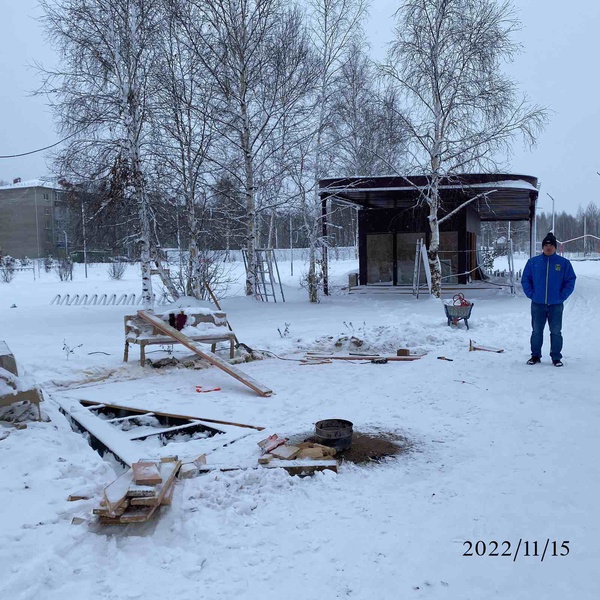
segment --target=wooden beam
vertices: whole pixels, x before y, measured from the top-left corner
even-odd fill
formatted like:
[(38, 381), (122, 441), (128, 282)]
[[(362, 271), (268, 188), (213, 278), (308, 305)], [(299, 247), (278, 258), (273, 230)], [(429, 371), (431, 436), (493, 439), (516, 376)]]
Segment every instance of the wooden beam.
[(155, 327), (155, 328), (181, 343), (189, 349), (249, 387), (254, 391), (261, 396), (266, 397), (270, 396), (274, 392), (251, 378), (235, 367), (211, 353), (207, 353), (200, 349), (198, 345), (189, 338), (176, 329), (170, 326), (161, 319), (152, 314), (139, 309), (138, 314), (141, 318)]
[(205, 473), (217, 470), (225, 472), (227, 471), (256, 469), (267, 468), (283, 468), (291, 475), (302, 475), (311, 474), (317, 471), (332, 470), (337, 473), (339, 462), (335, 459), (311, 460), (307, 459), (289, 460), (272, 459), (266, 464), (238, 465), (200, 465), (198, 469), (200, 473)]
[[(206, 289), (211, 297), (213, 302), (219, 311), (222, 311), (222, 309), (208, 282), (204, 280), (204, 285)], [(226, 322), (227, 326), (232, 333), (234, 333), (234, 338), (236, 346), (239, 345), (239, 341), (235, 335), (231, 326), (228, 319)]]
[(107, 509), (109, 512), (113, 513), (127, 500), (127, 493), (130, 485), (133, 481), (133, 473), (132, 469), (129, 469), (105, 488), (104, 491), (104, 498)]
[(333, 360), (364, 360), (368, 361), (380, 359), (379, 360), (385, 359), (390, 362), (393, 361), (403, 362), (412, 361), (420, 359), (423, 355), (407, 356), (389, 356), (367, 355), (350, 355), (346, 356), (326, 355), (307, 355), (307, 359), (324, 360), (328, 359)]
[[(266, 428), (263, 427), (234, 422), (218, 420), (208, 418), (161, 412), (155, 411), (150, 414), (162, 417), (160, 416), (184, 419), (188, 419), (191, 421), (203, 421), (209, 423), (228, 425), (244, 428), (249, 428), (261, 431)], [(80, 400), (81, 404), (91, 409), (105, 407), (109, 409), (122, 410), (138, 413), (139, 415), (143, 415), (147, 413), (147, 410), (120, 405), (107, 404), (101, 403), (96, 404), (94, 401), (88, 400)]]
[(162, 477), (157, 463), (153, 461), (139, 461), (132, 464), (133, 478), (136, 485), (157, 485), (162, 483)]
[(87, 407), (75, 399), (55, 394), (53, 399), (59, 406), (62, 411), (80, 427), (84, 429), (109, 451), (115, 455), (119, 461), (128, 466), (139, 459), (139, 455), (140, 451), (137, 445), (127, 439), (120, 431), (110, 424), (100, 419), (93, 410), (99, 406)]
[[(154, 416), (154, 413), (150, 412), (146, 412), (142, 414), (136, 414), (123, 417), (116, 418), (104, 420), (108, 423), (113, 423), (120, 422), (137, 418), (143, 417)], [(101, 405), (104, 406), (106, 405)]]
[(161, 429), (157, 427), (155, 431), (148, 431), (141, 433), (135, 433), (135, 430), (131, 432), (133, 434), (127, 437), (130, 440), (138, 440), (144, 439), (148, 437), (154, 436), (161, 435), (165, 433), (172, 433), (177, 432), (182, 430), (185, 434), (185, 430), (191, 427), (196, 427), (201, 426), (202, 428), (202, 423), (195, 421), (190, 423), (165, 428)]

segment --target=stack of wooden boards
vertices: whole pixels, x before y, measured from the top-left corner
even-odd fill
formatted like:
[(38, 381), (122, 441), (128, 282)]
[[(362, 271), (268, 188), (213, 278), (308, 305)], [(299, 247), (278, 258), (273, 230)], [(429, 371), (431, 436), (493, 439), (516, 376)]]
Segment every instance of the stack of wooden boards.
[(334, 448), (311, 442), (304, 442), (296, 444), (288, 444), (288, 439), (274, 434), (257, 443), (263, 453), (258, 460), (259, 465), (284, 468), (291, 474), (310, 474), (316, 471), (329, 470), (337, 472), (338, 462), (333, 458), (337, 452)]
[(94, 509), (93, 513), (99, 516), (100, 524), (124, 524), (148, 521), (161, 505), (170, 505), (177, 475), (182, 463), (177, 457), (166, 457), (159, 460), (141, 460), (133, 464), (131, 468), (105, 488), (99, 508)]

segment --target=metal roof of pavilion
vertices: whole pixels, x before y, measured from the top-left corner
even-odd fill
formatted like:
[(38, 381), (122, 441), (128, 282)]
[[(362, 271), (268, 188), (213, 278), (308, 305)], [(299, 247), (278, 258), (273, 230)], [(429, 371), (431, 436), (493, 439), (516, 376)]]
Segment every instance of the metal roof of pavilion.
[[(481, 220), (486, 221), (509, 220), (513, 221), (530, 220), (535, 213), (535, 203), (538, 196), (538, 183), (537, 178), (525, 175), (497, 173), (493, 174), (464, 174), (441, 178), (439, 186), (442, 202), (448, 207), (457, 205), (479, 194), (488, 193), (486, 197), (473, 201), (472, 206), (478, 210)], [(390, 177), (375, 177), (326, 178), (319, 181), (319, 193), (322, 199), (334, 197), (339, 200), (368, 209), (410, 208), (416, 204), (427, 186), (428, 178), (424, 176)]]

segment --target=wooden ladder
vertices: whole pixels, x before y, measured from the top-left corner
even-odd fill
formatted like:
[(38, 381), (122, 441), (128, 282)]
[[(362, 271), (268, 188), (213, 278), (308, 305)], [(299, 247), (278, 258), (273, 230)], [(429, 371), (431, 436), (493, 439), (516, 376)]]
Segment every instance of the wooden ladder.
[[(277, 263), (275, 253), (273, 248), (259, 248), (255, 250), (255, 262), (256, 266), (255, 283), (255, 295), (263, 301), (268, 302), (270, 297), (276, 303), (277, 301), (275, 284), (279, 286), (279, 291), (282, 301), (285, 302), (284, 295)], [(249, 267), (247, 256), (247, 251), (243, 250), (244, 263), (247, 271)]]

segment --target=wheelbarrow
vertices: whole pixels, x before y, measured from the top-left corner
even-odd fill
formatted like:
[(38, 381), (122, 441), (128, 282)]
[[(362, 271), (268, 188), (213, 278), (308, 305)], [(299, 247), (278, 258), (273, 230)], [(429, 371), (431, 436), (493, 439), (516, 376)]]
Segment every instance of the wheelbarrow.
[(464, 298), (462, 303), (452, 305), (444, 304), (445, 313), (448, 321), (448, 325), (457, 325), (460, 320), (464, 320), (467, 330), (469, 329), (468, 320), (470, 318), (472, 309), (474, 303), (465, 303)]

